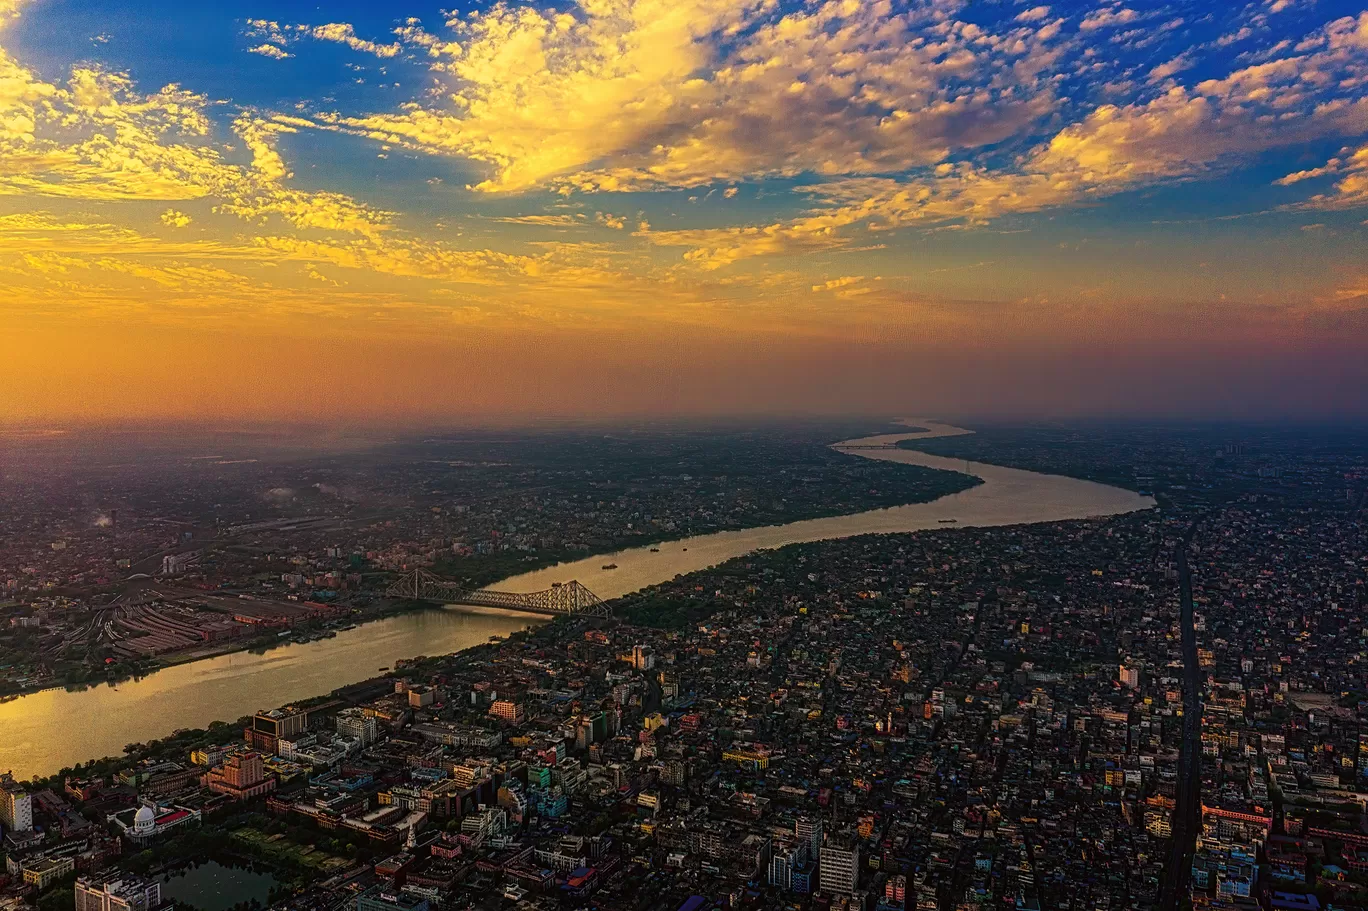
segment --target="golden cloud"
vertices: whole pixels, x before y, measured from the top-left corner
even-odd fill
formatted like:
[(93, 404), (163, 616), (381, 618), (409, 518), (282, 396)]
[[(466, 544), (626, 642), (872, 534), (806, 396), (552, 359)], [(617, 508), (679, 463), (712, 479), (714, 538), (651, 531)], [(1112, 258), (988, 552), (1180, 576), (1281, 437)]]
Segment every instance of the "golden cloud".
[[(1368, 132), (1368, 98), (1352, 89), (1368, 77), (1368, 36), (1367, 12), (1358, 18), (1332, 21), (1306, 44), (1313, 51), (1242, 67), (1222, 79), (1204, 81), (1193, 87), (1174, 85), (1145, 103), (1099, 106), (1019, 159), (1012, 169), (992, 170), (964, 162), (936, 164), (928, 176), (908, 178), (846, 178), (808, 187), (807, 192), (827, 204), (793, 220), (769, 225), (667, 232), (639, 232), (653, 244), (690, 247), (683, 259), (712, 270), (751, 257), (847, 247), (853, 240), (843, 229), (862, 224), (872, 230), (950, 221), (976, 226), (1000, 217), (1093, 200), (1164, 181), (1188, 179), (1230, 166), (1258, 152), (1335, 136)], [(1345, 208), (1367, 202), (1361, 151), (1351, 164), (1335, 161), (1326, 167), (1345, 173), (1334, 194), (1315, 197), (1308, 205)], [(1318, 169), (1282, 178), (1285, 184), (1331, 172)]]
[(29, 0), (0, 0), (0, 28), (2, 28), (11, 20), (18, 17), (20, 10)]
[(274, 20), (258, 19), (247, 19), (247, 37), (266, 39), (265, 43), (249, 49), (250, 52), (281, 59), (292, 56), (283, 50), (283, 46), (305, 38), (344, 44), (354, 50), (382, 58), (393, 58), (401, 52), (401, 47), (396, 43), (381, 44), (358, 36), (352, 24), (336, 22), (314, 26), (302, 24), (284, 25)]
[(288, 59), (294, 56), (280, 47), (269, 43), (265, 43), (249, 48), (247, 52), (276, 59)]
[[(963, 227), (1214, 172), (1274, 146), (1368, 131), (1364, 65), (1368, 16), (1341, 19), (1278, 54), (1246, 56), (1223, 78), (1183, 85), (1193, 54), (1134, 70), (1140, 98), (1117, 105), (1057, 97), (1060, 74), (1083, 44), (1048, 7), (1027, 8), (995, 33), (957, 18), (957, 3), (817, 1), (785, 14), (772, 0), (584, 0), (562, 12), (502, 4), (456, 19), (442, 38), (409, 21), (391, 44), (370, 42), (345, 23), (286, 25), (257, 19), (249, 26), (264, 42), (250, 51), (278, 58), (308, 40), (330, 41), (385, 58), (409, 51), (446, 87), (397, 111), (361, 116), (241, 111), (177, 85), (142, 92), (126, 74), (78, 65), (65, 80), (47, 82), (0, 50), (0, 193), (16, 205), (55, 209), (0, 216), (0, 266), (6, 273), (5, 307), (74, 306), (211, 311), (216, 300), (224, 313), (343, 312), (395, 320), (400, 311), (484, 320), (508, 314), (563, 321), (636, 317), (704, 323), (722, 313), (806, 310), (817, 315), (898, 306), (876, 278), (825, 273), (820, 259), (777, 273), (743, 261), (778, 255), (877, 249), (869, 234), (909, 226)], [(415, 234), (399, 215), (344, 194), (295, 187), (293, 133), (321, 126), (402, 147), (472, 159), (488, 166), (481, 192), (664, 189), (717, 183), (715, 203), (736, 197), (740, 179), (804, 175), (803, 201), (770, 224), (710, 226), (702, 191), (688, 230), (654, 230), (628, 201), (570, 216), (553, 208), (521, 214), (436, 226), (515, 235), (506, 252), (485, 238), (468, 249)], [(1332, 177), (1335, 188), (1306, 203), (1322, 208), (1365, 204), (1363, 154), (1347, 151), (1323, 167), (1284, 177), (1283, 183)], [(586, 227), (602, 243), (535, 242), (491, 223), (547, 228)], [(1126, 24), (1126, 8), (1112, 4), (1093, 29)], [(215, 123), (223, 110), (239, 111), (227, 128)], [(643, 202), (658, 224), (671, 215)]]
[(1084, 31), (1092, 31), (1100, 29), (1132, 24), (1140, 20), (1142, 16), (1134, 10), (1120, 5), (1116, 5), (1096, 10), (1084, 17), (1080, 24), (1080, 29)]
[(562, 214), (530, 214), (530, 215), (499, 217), (493, 220), (503, 223), (547, 227), (579, 227), (583, 226), (582, 216), (577, 217), (572, 215)]
[(330, 23), (309, 28), (307, 33), (315, 39), (343, 43), (355, 50), (383, 58), (390, 58), (398, 55), (400, 48), (397, 44), (381, 44), (357, 37), (353, 25), (345, 23)]
[(1331, 158), (1325, 166), (1289, 174), (1274, 183), (1286, 186), (1306, 180), (1338, 174), (1341, 178), (1334, 183), (1334, 192), (1316, 195), (1295, 207), (1310, 209), (1342, 209), (1368, 206), (1368, 144), (1354, 151), (1346, 149), (1341, 157)]
[(918, 4), (900, 12), (888, 4), (833, 0), (776, 18), (770, 0), (584, 0), (573, 14), (497, 4), (488, 11), (450, 20), (457, 41), (445, 42), (409, 25), (399, 35), (439, 59), (434, 68), (460, 80), (442, 108), (410, 103), (403, 111), (359, 117), (329, 115), (321, 123), (390, 144), (487, 162), (494, 170), (479, 190), (505, 192), (547, 185), (598, 191), (695, 186), (726, 179), (811, 172), (834, 175), (885, 173), (938, 162), (953, 152), (982, 147), (1013, 135), (1055, 107), (1051, 81), (1039, 76), (1054, 48), (1042, 31), (1025, 24), (997, 37), (953, 18), (938, 4)]

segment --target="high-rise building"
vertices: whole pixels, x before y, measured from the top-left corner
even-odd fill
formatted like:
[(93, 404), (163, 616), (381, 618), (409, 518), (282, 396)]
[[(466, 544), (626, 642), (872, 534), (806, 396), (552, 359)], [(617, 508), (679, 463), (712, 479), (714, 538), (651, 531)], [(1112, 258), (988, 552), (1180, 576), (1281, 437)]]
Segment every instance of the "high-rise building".
[(489, 714), (502, 720), (510, 722), (519, 723), (523, 721), (523, 710), (521, 705), (510, 700), (497, 700), (490, 705)]
[(610, 727), (607, 713), (600, 711), (591, 715), (587, 719), (591, 725), (593, 741), (600, 742), (607, 739), (610, 735)]
[(823, 826), (821, 817), (800, 817), (795, 824), (795, 833), (799, 840), (807, 843), (809, 856), (815, 859), (820, 858), (823, 841)]
[(364, 748), (378, 741), (379, 731), (378, 723), (375, 717), (366, 714), (360, 708), (348, 708), (339, 712), (336, 717), (336, 729), (339, 734), (359, 741)]
[(809, 844), (803, 840), (792, 840), (775, 844), (769, 863), (768, 883), (788, 891), (794, 891), (794, 875), (810, 867)]
[(681, 787), (685, 784), (687, 777), (687, 766), (683, 761), (676, 759), (669, 759), (664, 762), (660, 778), (662, 782), (672, 786)]
[(1141, 670), (1138, 665), (1128, 660), (1128, 661), (1120, 665), (1118, 677), (1120, 683), (1132, 689), (1139, 687)]
[(75, 911), (154, 911), (162, 906), (160, 883), (154, 880), (146, 880), (126, 874), (112, 880), (104, 880), (81, 878), (77, 880), (74, 891)]
[(858, 845), (852, 844), (848, 847), (838, 846), (828, 843), (822, 847), (818, 871), (821, 892), (849, 895), (854, 893), (858, 887), (860, 854)]
[(16, 784), (10, 776), (6, 775), (0, 782), (0, 821), (8, 832), (27, 832), (33, 830), (32, 797)]
[(308, 728), (308, 713), (291, 709), (276, 709), (266, 712), (260, 712), (255, 715), (250, 726), (245, 731), (245, 739), (256, 749), (275, 754), (279, 740), (291, 740)]
[(211, 769), (207, 776), (207, 784), (210, 790), (230, 796), (240, 800), (258, 796), (274, 790), (276, 782), (274, 778), (267, 776), (262, 756), (255, 752), (248, 751), (235, 754), (227, 759), (222, 767)]

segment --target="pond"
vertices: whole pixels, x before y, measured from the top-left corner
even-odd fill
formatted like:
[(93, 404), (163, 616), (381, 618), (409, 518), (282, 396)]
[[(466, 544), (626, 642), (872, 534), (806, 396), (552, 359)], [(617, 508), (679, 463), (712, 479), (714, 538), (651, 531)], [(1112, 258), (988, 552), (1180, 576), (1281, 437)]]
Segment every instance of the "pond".
[(210, 861), (183, 868), (162, 878), (162, 894), (164, 899), (174, 901), (178, 906), (195, 908), (199, 911), (227, 911), (240, 903), (256, 900), (263, 906), (267, 904), (270, 891), (278, 882), (272, 875), (259, 869), (236, 866), (227, 866), (214, 861)]

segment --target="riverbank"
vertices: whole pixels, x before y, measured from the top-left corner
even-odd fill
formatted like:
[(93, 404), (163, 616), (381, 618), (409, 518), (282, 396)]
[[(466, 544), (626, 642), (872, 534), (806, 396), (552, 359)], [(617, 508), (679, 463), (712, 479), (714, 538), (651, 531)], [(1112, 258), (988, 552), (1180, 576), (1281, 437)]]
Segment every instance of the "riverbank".
[(7, 733), (0, 741), (0, 769), (12, 769), (18, 778), (44, 775), (100, 757), (119, 756), (127, 744), (152, 742), (177, 730), (207, 729), (215, 721), (238, 719), (261, 710), (308, 699), (379, 675), (406, 658), (461, 651), (548, 621), (540, 616), (490, 609), (459, 609), (430, 606), (338, 633), (336, 637), (308, 643), (292, 643), (258, 653), (237, 652), (174, 666), (142, 678), (75, 691), (52, 689), (23, 696), (0, 706), (0, 729)]
[(101, 686), (116, 686), (121, 683), (140, 680), (174, 667), (238, 653), (265, 654), (273, 650), (330, 638), (338, 632), (385, 620), (410, 612), (441, 609), (433, 603), (385, 599), (376, 609), (358, 609), (351, 614), (333, 618), (326, 622), (306, 624), (289, 630), (289, 635), (282, 637), (279, 630), (247, 639), (231, 640), (178, 652), (163, 653), (140, 662), (129, 662), (114, 666), (113, 672), (79, 681), (49, 682), (14, 688), (0, 694), (0, 705), (33, 694), (56, 690), (78, 693)]
[[(260, 656), (236, 654), (185, 664), (120, 687), (102, 687), (80, 693), (48, 693), (25, 697), (0, 707), (0, 724), (10, 737), (0, 744), (0, 768), (13, 767), (19, 777), (47, 772), (97, 756), (115, 754), (126, 742), (151, 740), (180, 728), (202, 728), (213, 719), (230, 718), (327, 692), (368, 677), (401, 658), (455, 652), (543, 621), (530, 615), (442, 609), (401, 615), (354, 630), (330, 640), (289, 647)], [(515, 576), (497, 583), (500, 589), (528, 593), (575, 579), (608, 600), (758, 550), (821, 540), (941, 528), (952, 517), (958, 527), (1011, 525), (1087, 518), (1152, 508), (1154, 500), (1102, 484), (897, 449), (896, 440), (968, 433), (947, 425), (917, 421), (927, 431), (862, 438), (836, 444), (845, 454), (972, 475), (981, 483), (933, 501), (759, 528), (722, 532), (598, 555)], [(68, 722), (73, 717), (90, 720), (77, 729)]]
[[(764, 471), (753, 455), (730, 457), (720, 449), (701, 462), (655, 450), (639, 463), (630, 463), (611, 489), (591, 486), (597, 501), (586, 500), (581, 512), (591, 516), (608, 510), (608, 519), (583, 523), (584, 534), (539, 537), (512, 533), (496, 540), (511, 542), (490, 553), (453, 552), (446, 544), (431, 549), (437, 560), (430, 570), (467, 590), (498, 586), (502, 580), (591, 557), (597, 553), (653, 547), (704, 535), (851, 514), (905, 503), (930, 502), (979, 483), (964, 474), (924, 469), (908, 470), (845, 457), (826, 446), (832, 436), (821, 436), (782, 446), (785, 437), (769, 439)], [(22, 696), (58, 687), (72, 690), (139, 679), (182, 664), (234, 653), (274, 649), (282, 645), (278, 631), (215, 643), (180, 641), (184, 650), (148, 656), (110, 649), (112, 638), (91, 638), (108, 613), (86, 604), (83, 614), (65, 614), (69, 641), (46, 643), (43, 661), (33, 649), (15, 653), (0, 687), (0, 698)], [(391, 574), (368, 572), (363, 564), (360, 585), (340, 595), (337, 605), (350, 623), (367, 624), (423, 606), (383, 598)], [(639, 488), (653, 489), (677, 479), (687, 487), (694, 479), (684, 469), (710, 471), (685, 498), (689, 508), (679, 509), (676, 497), (646, 498), (634, 513), (611, 508), (613, 501)], [(176, 590), (173, 582), (169, 600), (205, 595), (210, 611), (234, 612), (236, 595), (258, 596), (253, 587), (215, 591)], [(154, 597), (167, 579), (146, 579), (130, 585), (108, 585), (105, 595), (141, 593)], [(332, 619), (301, 624), (303, 631), (325, 631), (338, 624)], [(583, 481), (570, 473), (556, 476), (584, 497)], [(259, 596), (278, 601), (280, 591)], [(297, 632), (283, 638), (291, 643), (300, 637)], [(658, 479), (641, 475), (660, 471)]]
[(543, 590), (556, 583), (575, 579), (606, 600), (623, 596), (676, 576), (705, 569), (742, 554), (799, 543), (877, 533), (911, 532), (945, 527), (949, 524), (984, 527), (1107, 516), (1154, 507), (1155, 500), (1137, 493), (1089, 481), (928, 454), (899, 448), (899, 442), (973, 434), (966, 429), (919, 419), (907, 423), (924, 429), (845, 440), (832, 445), (833, 450), (850, 456), (965, 474), (976, 478), (980, 483), (937, 500), (745, 530), (721, 532), (647, 548), (635, 548), (602, 554), (500, 581), (499, 589), (520, 593)]

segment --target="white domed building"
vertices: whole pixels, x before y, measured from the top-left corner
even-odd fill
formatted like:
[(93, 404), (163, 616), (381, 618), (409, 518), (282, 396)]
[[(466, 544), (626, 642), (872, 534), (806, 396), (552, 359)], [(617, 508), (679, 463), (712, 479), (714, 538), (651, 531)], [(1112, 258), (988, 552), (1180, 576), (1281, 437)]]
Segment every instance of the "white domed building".
[(149, 801), (138, 807), (124, 810), (109, 816), (108, 820), (120, 829), (122, 836), (140, 846), (154, 842), (170, 830), (180, 826), (196, 824), (200, 821), (201, 813), (197, 810), (180, 806), (164, 807)]

